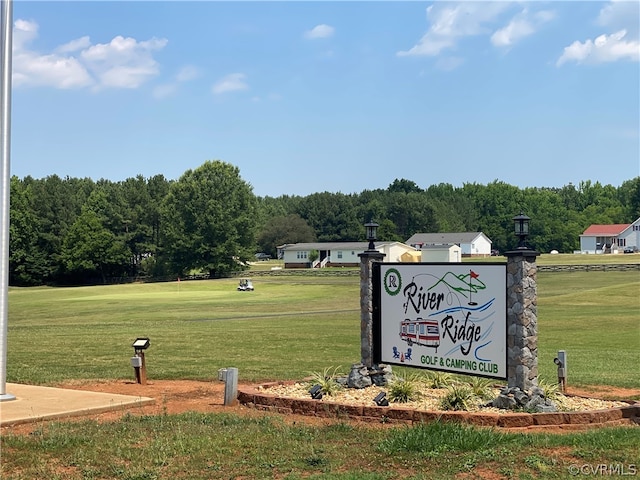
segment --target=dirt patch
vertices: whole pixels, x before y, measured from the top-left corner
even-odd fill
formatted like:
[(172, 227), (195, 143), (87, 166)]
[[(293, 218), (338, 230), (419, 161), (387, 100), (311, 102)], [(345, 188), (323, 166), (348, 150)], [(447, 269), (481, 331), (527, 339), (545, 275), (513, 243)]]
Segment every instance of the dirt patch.
[[(82, 418), (89, 418), (99, 421), (111, 421), (119, 419), (125, 414), (140, 415), (176, 414), (187, 412), (224, 413), (257, 417), (268, 415), (279, 415), (274, 412), (266, 412), (247, 407), (237, 403), (232, 406), (224, 406), (224, 383), (184, 380), (153, 380), (143, 386), (131, 381), (69, 382), (57, 386), (63, 388), (155, 398), (155, 404), (135, 407), (98, 414), (91, 414)], [(593, 398), (624, 400), (639, 397), (640, 389), (627, 389), (604, 386), (595, 386), (588, 388), (570, 388), (568, 393)], [(338, 422), (344, 422), (344, 419), (336, 419), (287, 413), (280, 415), (284, 422), (291, 424), (326, 425)], [(27, 433), (39, 427), (41, 423), (27, 424), (4, 428), (17, 433)], [(373, 423), (350, 418), (351, 423), (369, 426), (373, 428), (387, 427), (382, 423)], [(240, 383), (239, 388), (250, 385)], [(76, 421), (77, 417), (68, 421)], [(544, 431), (553, 431), (551, 428)]]
[[(265, 413), (244, 406), (238, 403), (231, 406), (224, 406), (224, 383), (184, 380), (153, 380), (143, 386), (132, 381), (111, 381), (91, 382), (77, 381), (62, 383), (55, 387), (96, 392), (100, 392), (154, 398), (155, 404), (136, 406), (120, 410), (114, 410), (102, 413), (71, 417), (64, 421), (78, 421), (90, 419), (100, 422), (115, 421), (125, 415), (147, 415), (178, 414), (188, 412), (215, 413), (224, 413), (242, 415), (254, 417), (264, 417)], [(324, 425), (336, 422), (329, 419), (307, 417), (300, 415), (282, 415), (284, 421), (290, 424), (303, 423), (313, 425)], [(26, 434), (38, 429), (48, 420), (11, 426), (1, 427), (0, 431), (9, 431), (19, 434)]]
[(567, 394), (607, 400), (634, 400), (632, 399), (640, 400), (640, 389), (633, 389), (600, 385), (579, 388), (575, 387), (567, 387)]

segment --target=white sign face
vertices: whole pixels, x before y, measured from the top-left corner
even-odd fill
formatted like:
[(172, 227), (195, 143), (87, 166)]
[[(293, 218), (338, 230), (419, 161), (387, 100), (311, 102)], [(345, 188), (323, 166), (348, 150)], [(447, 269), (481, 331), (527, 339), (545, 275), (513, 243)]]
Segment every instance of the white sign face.
[(373, 290), (379, 293), (379, 299), (373, 299), (379, 309), (374, 319), (374, 341), (376, 358), (383, 363), (445, 371), (464, 374), (503, 379), (507, 378), (506, 360), (507, 356), (506, 319), (506, 264), (492, 264), (451, 263), (443, 264), (398, 264), (380, 263), (379, 270), (378, 287)]

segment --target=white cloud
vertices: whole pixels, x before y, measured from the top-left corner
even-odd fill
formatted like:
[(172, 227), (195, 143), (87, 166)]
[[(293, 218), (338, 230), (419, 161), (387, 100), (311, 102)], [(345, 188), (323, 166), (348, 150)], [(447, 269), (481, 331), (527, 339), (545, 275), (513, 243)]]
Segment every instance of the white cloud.
[(607, 29), (607, 33), (600, 35), (594, 39), (588, 39), (583, 42), (577, 40), (568, 46), (564, 48), (562, 55), (557, 60), (556, 65), (560, 66), (568, 62), (575, 62), (579, 64), (597, 64), (620, 61), (640, 61), (640, 17), (640, 1), (614, 0), (603, 6), (595, 20), (595, 24)]
[(557, 61), (555, 65), (560, 66), (567, 62), (573, 61), (577, 63), (597, 64), (621, 60), (640, 61), (640, 41), (636, 40), (626, 40), (627, 33), (626, 30), (621, 30), (610, 35), (603, 34), (599, 36), (593, 41), (589, 39), (584, 42), (576, 41), (564, 49), (563, 53)]
[(53, 54), (49, 55), (37, 55), (30, 52), (20, 52), (14, 53), (13, 62), (13, 74), (12, 78), (14, 86), (49, 86), (62, 89), (82, 88), (94, 85), (94, 81), (83, 65), (76, 59), (72, 57), (68, 58)]
[(22, 50), (26, 44), (37, 38), (38, 32), (38, 25), (36, 22), (19, 19), (14, 22), (13, 39), (13, 52)]
[(407, 51), (401, 51), (397, 52), (397, 56), (420, 56), (422, 55), (427, 56), (436, 56), (440, 54), (442, 50), (455, 46), (455, 39), (446, 37), (439, 38), (427, 32), (416, 45)]
[(66, 89), (91, 87), (95, 90), (108, 87), (115, 88), (137, 88), (159, 73), (159, 65), (151, 54), (167, 45), (167, 40), (153, 38), (147, 41), (138, 41), (134, 38), (114, 37), (109, 43), (92, 45), (89, 36), (84, 36), (54, 48), (51, 53), (41, 53), (30, 49), (29, 44), (38, 36), (38, 26), (36, 22), (19, 19), (14, 23), (13, 79), (16, 86), (47, 86)]
[(461, 38), (489, 33), (488, 24), (492, 23), (510, 5), (506, 2), (470, 2), (458, 3), (442, 2), (427, 6), (427, 19), (430, 24), (429, 30), (424, 34), (418, 43), (408, 50), (397, 52), (398, 57), (420, 55), (435, 56), (448, 49), (454, 49)]
[(435, 56), (447, 49), (454, 49), (461, 38), (490, 33), (489, 25), (495, 21), (499, 15), (511, 6), (508, 2), (469, 2), (459, 3), (441, 2), (428, 6), (427, 11), (427, 17), (430, 27), (417, 44), (408, 50), (396, 52), (398, 56), (409, 56), (418, 55)]
[(93, 80), (82, 64), (75, 58), (52, 54), (43, 55), (30, 51), (26, 48), (29, 43), (37, 38), (39, 26), (36, 22), (18, 19), (14, 23), (12, 73), (12, 81), (14, 86), (50, 86), (63, 89), (86, 87), (92, 84)]
[(520, 40), (535, 33), (543, 24), (555, 18), (555, 13), (547, 10), (543, 11), (539, 11), (532, 14), (526, 9), (520, 13), (513, 17), (506, 26), (494, 32), (491, 38), (491, 43), (497, 47), (510, 47)]
[(514, 17), (508, 25), (496, 31), (491, 37), (491, 43), (495, 46), (501, 47), (510, 46), (520, 39), (532, 34), (535, 30), (528, 20), (524, 19), (515, 19)]
[(607, 4), (600, 10), (598, 18), (596, 20), (596, 24), (618, 30), (625, 29), (632, 36), (637, 36), (640, 23), (638, 20), (640, 17), (640, 2), (624, 0), (614, 0)]
[(506, 47), (511, 46), (519, 40), (536, 32), (543, 23), (547, 22), (555, 17), (554, 12), (547, 10), (532, 12), (526, 9), (514, 16), (507, 25), (496, 30), (496, 25), (502, 16), (517, 4), (510, 2), (464, 2), (460, 3), (446, 2), (436, 2), (427, 8), (427, 19), (430, 26), (417, 44), (408, 50), (396, 52), (398, 56), (437, 56), (450, 49), (456, 49), (459, 41), (467, 37), (476, 36), (489, 36), (492, 44), (497, 47)]
[(89, 70), (94, 74), (98, 83), (97, 87), (136, 88), (159, 74), (159, 65), (152, 55), (153, 51), (162, 49), (168, 43), (166, 39), (153, 39), (139, 42), (135, 39), (130, 37), (115, 36), (109, 43), (93, 45), (83, 50), (80, 55)]
[(325, 38), (330, 37), (335, 33), (335, 28), (325, 24), (319, 24), (312, 29), (305, 32), (304, 37), (310, 39)]
[(88, 36), (84, 36), (80, 38), (72, 41), (60, 46), (55, 49), (56, 52), (61, 54), (74, 52), (83, 50), (91, 46), (90, 37)]
[(176, 75), (174, 80), (172, 82), (156, 86), (153, 91), (153, 96), (156, 98), (165, 98), (175, 93), (179, 89), (179, 84), (194, 80), (200, 75), (200, 73), (196, 66), (186, 65), (181, 68)]
[(213, 85), (212, 92), (217, 95), (229, 92), (245, 90), (249, 88), (246, 82), (246, 75), (242, 73), (235, 73), (227, 75)]
[(199, 76), (199, 70), (194, 66), (190, 65), (186, 65), (181, 68), (176, 77), (177, 82), (185, 82), (193, 80)]

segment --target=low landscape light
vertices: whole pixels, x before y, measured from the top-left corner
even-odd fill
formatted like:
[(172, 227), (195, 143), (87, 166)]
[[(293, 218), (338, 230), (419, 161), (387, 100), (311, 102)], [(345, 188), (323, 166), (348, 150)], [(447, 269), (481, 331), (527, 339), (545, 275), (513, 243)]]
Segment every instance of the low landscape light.
[(147, 337), (139, 337), (133, 342), (132, 346), (136, 351), (141, 350), (146, 350), (150, 345), (150, 339)]
[(147, 337), (139, 337), (133, 342), (132, 346), (135, 351), (135, 356), (131, 358), (131, 365), (134, 369), (137, 384), (146, 385), (147, 381), (145, 354), (145, 350), (149, 348), (150, 344), (150, 339)]
[(322, 389), (321, 385), (315, 384), (309, 391), (310, 396), (311, 394), (311, 398), (318, 400), (322, 398), (323, 396)]
[(388, 400), (386, 397), (386, 392), (380, 392), (373, 400), (376, 404), (378, 406), (388, 406), (389, 404)]

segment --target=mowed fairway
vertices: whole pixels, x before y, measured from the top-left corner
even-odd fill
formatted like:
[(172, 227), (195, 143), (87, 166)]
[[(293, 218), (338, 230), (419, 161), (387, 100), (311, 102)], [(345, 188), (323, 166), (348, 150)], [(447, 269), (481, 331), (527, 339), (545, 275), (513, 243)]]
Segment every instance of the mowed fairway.
[[(344, 371), (360, 358), (359, 276), (310, 276), (255, 277), (255, 292), (238, 292), (236, 279), (91, 287), (10, 289), (7, 376), (9, 382), (52, 384), (74, 379), (121, 379), (134, 378), (129, 360), (133, 353), (131, 344), (138, 335), (151, 337), (151, 346), (146, 354), (149, 379), (216, 379), (218, 368), (234, 366), (239, 368), (240, 380), (298, 379), (328, 367), (342, 366)], [(639, 386), (637, 367), (640, 355), (640, 272), (591, 271), (587, 272), (540, 272), (538, 276), (539, 372), (550, 383), (557, 379), (553, 357), (560, 348), (569, 354), (569, 384), (574, 385), (609, 385), (634, 388)]]
[(146, 355), (149, 378), (178, 379), (217, 379), (217, 370), (222, 367), (237, 366), (242, 380), (299, 378), (324, 366), (351, 363), (359, 359), (359, 286), (357, 277), (318, 279), (305, 276), (254, 280), (255, 292), (236, 292), (237, 280), (185, 281), (177, 283), (159, 283), (93, 287), (12, 289), (9, 294), (8, 381), (44, 384), (70, 379), (131, 378), (133, 373), (129, 360), (134, 352), (130, 345), (137, 336), (148, 336), (152, 343)]
[(601, 272), (583, 272), (561, 273), (542, 272), (538, 274), (538, 289), (539, 373), (551, 381), (557, 373), (553, 360), (558, 350), (566, 350), (568, 355), (568, 383), (574, 385), (594, 385), (598, 384), (634, 388), (640, 387), (640, 378), (637, 367), (640, 361), (640, 271), (620, 272), (615, 271)]

